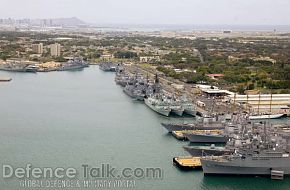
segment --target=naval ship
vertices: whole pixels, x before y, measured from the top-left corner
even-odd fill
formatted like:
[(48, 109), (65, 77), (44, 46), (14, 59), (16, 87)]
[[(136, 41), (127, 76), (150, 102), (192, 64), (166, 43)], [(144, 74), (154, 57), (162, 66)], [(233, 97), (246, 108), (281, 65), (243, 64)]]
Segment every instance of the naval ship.
[(239, 140), (235, 140), (235, 149), (234, 153), (220, 157), (205, 156), (201, 158), (201, 162), (204, 174), (207, 175), (272, 175), (272, 172), (275, 173), (279, 172), (285, 175), (290, 175), (290, 158), (288, 145), (286, 140), (278, 129), (272, 126), (268, 126), (264, 125), (262, 130), (261, 127), (251, 130), (243, 130)]
[(174, 97), (168, 96), (167, 95), (164, 99), (170, 107), (171, 108), (171, 112), (179, 116), (182, 116), (184, 111), (184, 108), (182, 106), (180, 101)]
[(198, 156), (210, 155), (215, 156), (221, 156), (226, 154), (230, 154), (233, 153), (233, 150), (225, 147), (218, 147), (213, 144), (210, 146), (185, 146), (183, 147), (185, 151), (187, 151), (190, 155), (195, 157)]
[(197, 118), (197, 122), (193, 123), (161, 123), (162, 126), (170, 133), (173, 131), (193, 130), (209, 130), (220, 129), (224, 129), (225, 127), (229, 122), (225, 123), (227, 122), (223, 120), (220, 120), (220, 118), (214, 115), (205, 115), (207, 116), (199, 117)]
[(168, 104), (163, 100), (162, 96), (161, 96), (158, 94), (154, 94), (144, 99), (145, 104), (150, 108), (156, 112), (160, 114), (165, 116), (169, 116), (169, 115), (171, 111), (171, 110)]
[(143, 101), (146, 95), (146, 92), (147, 84), (146, 84), (143, 82), (138, 82), (135, 80), (136, 81), (132, 81), (128, 82), (128, 83), (123, 90), (127, 95), (136, 100)]
[(30, 72), (34, 73), (37, 72), (38, 67), (34, 65), (25, 64), (19, 63), (15, 61), (15, 62), (8, 63), (4, 65), (0, 65), (0, 70), (15, 72)]
[(190, 142), (195, 143), (227, 143), (230, 139), (234, 137), (235, 134), (239, 134), (237, 133), (242, 130), (243, 127), (251, 127), (251, 124), (246, 122), (248, 121), (246, 120), (242, 120), (238, 123), (235, 122), (231, 123), (226, 123), (224, 129), (218, 132), (213, 133), (209, 133), (205, 131), (204, 133), (185, 133), (185, 135)]
[(221, 134), (215, 133), (206, 133), (202, 134), (190, 133), (186, 133), (185, 135), (188, 140), (192, 143), (226, 143), (230, 138), (229, 136), (222, 133)]
[(116, 84), (121, 85), (119, 86), (125, 87), (131, 80), (131, 78), (129, 74), (124, 71), (119, 71), (116, 73), (115, 80)]
[(103, 62), (99, 64), (99, 68), (104, 71), (115, 72), (117, 68), (116, 66), (117, 65), (111, 62)]
[(159, 81), (155, 79), (155, 81), (153, 84), (151, 83), (150, 82), (148, 74), (146, 78), (145, 78), (137, 73), (136, 73), (134, 78), (129, 77), (131, 78), (123, 90), (125, 93), (135, 100), (143, 101), (144, 99), (145, 98), (152, 95), (160, 92), (160, 88), (158, 82)]
[(180, 100), (181, 101), (181, 105), (184, 110), (184, 114), (185, 113), (192, 116), (196, 116), (197, 111), (196, 110), (195, 105), (194, 107), (193, 103), (190, 102), (185, 95), (183, 95)]
[(70, 60), (66, 63), (62, 64), (60, 68), (56, 70), (61, 71), (66, 71), (79, 70), (89, 66), (90, 65), (81, 58), (75, 58), (71, 60)]
[(182, 124), (166, 123), (161, 123), (161, 124), (170, 134), (172, 131), (176, 131), (193, 130), (210, 130), (221, 129), (221, 130), (225, 128), (226, 123), (186, 123)]

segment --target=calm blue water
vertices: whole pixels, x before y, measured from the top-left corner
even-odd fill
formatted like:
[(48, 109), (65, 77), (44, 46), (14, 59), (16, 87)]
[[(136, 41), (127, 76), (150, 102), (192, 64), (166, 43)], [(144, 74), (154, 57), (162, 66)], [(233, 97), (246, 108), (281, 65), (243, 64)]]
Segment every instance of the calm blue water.
[[(24, 167), (29, 163), (36, 167), (75, 167), (81, 169), (81, 164), (88, 164), (92, 166), (99, 166), (103, 163), (108, 163), (117, 168), (134, 167), (160, 167), (163, 171), (163, 179), (145, 179), (137, 180), (135, 189), (141, 190), (154, 189), (170, 189), (199, 190), (204, 189), (225, 190), (262, 189), (266, 190), (279, 189), (285, 190), (290, 188), (290, 179), (288, 178), (283, 181), (273, 181), (267, 178), (259, 177), (204, 177), (202, 171), (182, 172), (172, 165), (173, 156), (187, 155), (182, 148), (187, 142), (177, 141), (172, 137), (160, 126), (160, 122), (168, 120), (147, 108), (144, 104), (133, 101), (123, 93), (121, 87), (114, 84), (114, 74), (100, 71), (96, 65), (82, 71), (74, 72), (57, 72), (33, 74), (29, 73), (16, 73), (0, 72), (0, 77), (12, 77), (13, 81), (9, 83), (0, 83), (0, 164), (7, 164), (17, 167)], [(4, 179), (0, 176), (0, 189), (8, 190), (31, 189), (20, 187), (17, 179)]]

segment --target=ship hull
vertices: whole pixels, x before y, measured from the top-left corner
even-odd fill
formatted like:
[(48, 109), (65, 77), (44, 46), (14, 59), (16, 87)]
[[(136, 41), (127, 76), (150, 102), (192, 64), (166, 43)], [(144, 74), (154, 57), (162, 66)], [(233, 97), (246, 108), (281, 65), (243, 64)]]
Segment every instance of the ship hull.
[(135, 100), (142, 101), (144, 100), (144, 96), (140, 95), (136, 95), (131, 92), (131, 91), (124, 89), (123, 90), (125, 94), (126, 94)]
[(36, 70), (26, 69), (27, 68), (20, 69), (16, 69), (10, 68), (12, 69), (8, 68), (1, 68), (0, 70), (12, 72), (27, 72), (36, 73), (37, 71)]
[(196, 111), (195, 110), (185, 109), (184, 108), (184, 113), (185, 113), (192, 116), (196, 116)]
[(123, 89), (123, 91), (124, 93), (132, 98), (133, 98), (133, 94), (131, 93), (132, 92), (126, 89)]
[(0, 78), (0, 82), (10, 82), (12, 79), (13, 78)]
[(171, 112), (179, 116), (182, 116), (183, 114), (183, 110), (181, 110), (171, 109)]
[(195, 143), (226, 143), (229, 139), (228, 137), (224, 136), (207, 135), (193, 134), (186, 134), (186, 136), (190, 142)]
[(218, 147), (213, 148), (207, 147), (209, 148), (203, 147), (204, 148), (200, 147), (183, 147), (187, 152), (193, 156), (200, 156), (209, 155), (220, 156), (226, 154), (231, 153), (233, 152), (224, 148)]
[(69, 71), (80, 70), (84, 69), (84, 66), (72, 66), (70, 67), (69, 65), (68, 67), (64, 67), (57, 70), (60, 71)]
[(121, 85), (119, 86), (125, 87), (127, 83), (128, 82), (120, 81), (116, 80), (116, 84)]
[(209, 130), (220, 129), (224, 129), (224, 127), (218, 126), (207, 126), (201, 125), (203, 126), (192, 124), (173, 124), (161, 123), (162, 126), (166, 129), (167, 129), (170, 134), (173, 131), (191, 130)]
[(145, 104), (154, 111), (160, 114), (168, 117), (170, 113), (171, 110), (163, 110), (155, 108), (155, 107), (148, 102), (148, 99), (145, 99)]
[(290, 175), (290, 166), (289, 164), (290, 160), (287, 158), (278, 158), (272, 161), (266, 160), (254, 160), (250, 159), (240, 160), (235, 163), (231, 162), (222, 162), (212, 161), (214, 160), (201, 159), (202, 168), (205, 175), (271, 175), (271, 170), (276, 170), (285, 172), (284, 173), (284, 175)]
[(176, 131), (189, 130), (194, 130), (195, 128), (195, 126), (191, 124), (189, 125), (183, 124), (177, 125), (179, 124), (171, 124), (161, 123), (162, 126), (168, 130), (168, 132)]

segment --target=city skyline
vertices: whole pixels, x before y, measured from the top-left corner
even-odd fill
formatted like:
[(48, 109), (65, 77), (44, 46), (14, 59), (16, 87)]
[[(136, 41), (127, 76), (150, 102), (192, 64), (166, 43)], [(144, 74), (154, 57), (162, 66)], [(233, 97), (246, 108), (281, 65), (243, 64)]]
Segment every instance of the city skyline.
[(76, 17), (88, 23), (101, 24), (141, 24), (143, 25), (150, 24), (186, 25), (191, 24), (216, 25), (289, 25), (290, 15), (287, 8), (290, 7), (290, 2), (285, 0), (276, 1), (270, 0), (254, 0), (250, 1), (234, 0), (221, 0), (213, 3), (209, 0), (173, 0), (169, 2), (164, 0), (154, 0), (141, 1), (125, 0), (121, 1), (113, 0), (101, 1), (86, 0), (82, 1), (78, 0), (72, 2), (68, 0), (54, 0), (46, 1), (30, 0), (24, 1), (14, 0), (6, 1), (1, 2), (0, 13), (0, 18), (13, 18), (17, 19), (28, 18), (34, 19), (55, 18)]

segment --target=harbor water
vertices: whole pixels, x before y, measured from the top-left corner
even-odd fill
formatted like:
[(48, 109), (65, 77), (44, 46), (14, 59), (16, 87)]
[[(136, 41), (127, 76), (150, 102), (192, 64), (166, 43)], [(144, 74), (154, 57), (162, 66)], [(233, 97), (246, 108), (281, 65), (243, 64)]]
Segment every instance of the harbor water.
[[(48, 73), (12, 73), (0, 71), (0, 77), (12, 77), (12, 82), (0, 83), (0, 165), (6, 164), (15, 167), (25, 167), (28, 163), (36, 167), (74, 167), (81, 170), (83, 163), (93, 167), (97, 167), (105, 163), (117, 168), (161, 168), (163, 172), (162, 179), (136, 179), (135, 187), (130, 189), (145, 190), (149, 189), (158, 190), (164, 189), (201, 190), (245, 190), (270, 190), (274, 189), (285, 190), (290, 189), (290, 177), (280, 181), (271, 180), (267, 177), (204, 177), (202, 171), (181, 171), (172, 165), (172, 157), (181, 156), (189, 155), (181, 148), (189, 142), (178, 141), (170, 135), (161, 127), (160, 123), (175, 120), (158, 115), (147, 107), (143, 103), (134, 101), (124, 94), (120, 86), (115, 85), (114, 78), (114, 73), (100, 71), (98, 66), (91, 66), (81, 71), (52, 72)], [(17, 178), (5, 179), (0, 176), (0, 189), (10, 190), (31, 189), (27, 187), (21, 187)], [(124, 187), (111, 189), (129, 189)], [(97, 189), (94, 187), (81, 189)], [(1, 175), (3, 171), (1, 166)]]

